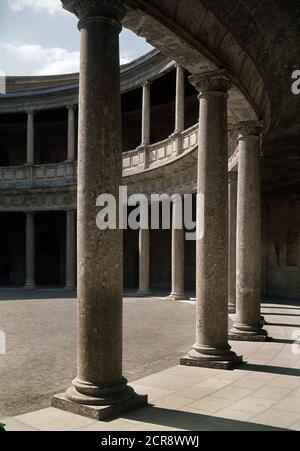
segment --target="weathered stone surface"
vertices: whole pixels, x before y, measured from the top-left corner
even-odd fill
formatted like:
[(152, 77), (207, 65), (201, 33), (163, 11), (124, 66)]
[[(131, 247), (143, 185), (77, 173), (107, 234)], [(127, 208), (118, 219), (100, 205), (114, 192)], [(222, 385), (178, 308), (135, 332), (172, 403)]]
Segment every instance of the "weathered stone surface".
[(182, 364), (205, 366), (222, 365), (223, 369), (228, 369), (242, 362), (231, 349), (228, 343), (228, 189), (227, 185), (228, 175), (227, 112), (227, 92), (230, 87), (230, 82), (225, 71), (215, 71), (213, 72), (191, 77), (191, 82), (199, 89), (200, 111), (199, 144), (198, 159), (198, 190), (197, 223), (196, 290), (197, 304), (196, 323), (196, 343), (186, 358), (182, 360)]
[(239, 166), (237, 212), (237, 277), (236, 322), (230, 335), (230, 339), (259, 340), (257, 341), (267, 340), (267, 333), (262, 329), (261, 314), (261, 237), (261, 193), (260, 170), (260, 151), (261, 143), (260, 138), (263, 124), (255, 122), (253, 123), (240, 123), (236, 124), (236, 128), (239, 135)]

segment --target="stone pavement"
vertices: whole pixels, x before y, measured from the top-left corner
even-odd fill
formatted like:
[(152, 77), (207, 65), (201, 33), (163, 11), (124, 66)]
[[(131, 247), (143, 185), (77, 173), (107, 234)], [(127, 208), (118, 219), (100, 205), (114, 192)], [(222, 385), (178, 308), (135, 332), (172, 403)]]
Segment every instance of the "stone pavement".
[(300, 330), (300, 307), (296, 302), (289, 305), (277, 303), (264, 305), (263, 312), (269, 324), (267, 328), (274, 341), (266, 343), (234, 343), (235, 350), (244, 355), (245, 365), (232, 372), (175, 366), (137, 380), (132, 384), (138, 392), (149, 394), (151, 406), (130, 412), (111, 422), (100, 423), (50, 408), (4, 420), (9, 431), (52, 430), (109, 431), (141, 430), (146, 431), (172, 431), (177, 430), (200, 431), (220, 431), (225, 430), (240, 431), (257, 430), (261, 431), (300, 430), (300, 345), (295, 344), (296, 332)]
[[(0, 299), (10, 299), (10, 301), (0, 301), (0, 329), (6, 333), (7, 351), (6, 356), (0, 355), (0, 418), (21, 414), (48, 406), (54, 393), (61, 393), (67, 388), (76, 375), (76, 299), (63, 299), (65, 292), (57, 290), (52, 291), (42, 290), (32, 291), (0, 290)], [(160, 298), (138, 299), (127, 297), (124, 303), (124, 373), (128, 379), (132, 381), (178, 364), (180, 358), (195, 340), (195, 305), (177, 302), (173, 303)]]

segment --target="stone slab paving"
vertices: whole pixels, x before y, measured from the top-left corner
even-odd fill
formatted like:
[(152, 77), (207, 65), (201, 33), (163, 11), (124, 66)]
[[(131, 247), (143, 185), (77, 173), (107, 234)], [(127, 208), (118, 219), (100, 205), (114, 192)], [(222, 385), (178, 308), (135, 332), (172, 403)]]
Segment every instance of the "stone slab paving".
[[(6, 355), (0, 355), (0, 418), (25, 413), (48, 406), (53, 395), (65, 391), (76, 375), (76, 300), (65, 296), (75, 296), (60, 290), (38, 290), (34, 291), (0, 290), (0, 329), (6, 333), (7, 349)], [(182, 356), (194, 341), (195, 305), (168, 301), (162, 298), (137, 299), (133, 297), (127, 297), (124, 302), (124, 374), (131, 381), (135, 380), (177, 364)]]
[(294, 344), (294, 333), (300, 329), (300, 310), (298, 306), (270, 304), (264, 306), (263, 312), (270, 326), (267, 327), (275, 341), (267, 343), (246, 343), (238, 342), (232, 343), (236, 351), (243, 354), (246, 363), (237, 370), (230, 372), (189, 367), (173, 366), (135, 381), (132, 385), (139, 393), (149, 395), (151, 405), (128, 413), (113, 421), (101, 423), (49, 408), (18, 416), (5, 420), (8, 431), (63, 430), (92, 431), (221, 431), (225, 430), (236, 431), (257, 431), (300, 430), (300, 347)]

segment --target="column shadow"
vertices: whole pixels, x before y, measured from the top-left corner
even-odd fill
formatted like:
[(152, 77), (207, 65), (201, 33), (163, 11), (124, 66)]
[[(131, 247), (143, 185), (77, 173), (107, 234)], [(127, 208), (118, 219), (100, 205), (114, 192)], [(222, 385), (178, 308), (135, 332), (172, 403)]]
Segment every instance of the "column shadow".
[(246, 363), (240, 366), (239, 365), (239, 370), (243, 370), (248, 371), (266, 373), (278, 375), (287, 375), (296, 377), (300, 377), (300, 369), (284, 367), (280, 367), (267, 365), (254, 364)]
[(200, 414), (174, 410), (158, 407), (152, 405), (141, 409), (130, 412), (122, 416), (123, 419), (132, 420), (149, 424), (149, 430), (151, 430), (151, 425), (173, 428), (190, 431), (271, 431), (275, 432), (282, 431), (290, 431), (287, 429), (247, 422)]
[[(300, 329), (300, 325), (298, 324), (292, 324), (278, 323), (274, 323), (268, 322), (267, 325), (270, 326), (284, 327), (291, 328), (295, 328)], [(273, 339), (272, 341), (274, 341)]]

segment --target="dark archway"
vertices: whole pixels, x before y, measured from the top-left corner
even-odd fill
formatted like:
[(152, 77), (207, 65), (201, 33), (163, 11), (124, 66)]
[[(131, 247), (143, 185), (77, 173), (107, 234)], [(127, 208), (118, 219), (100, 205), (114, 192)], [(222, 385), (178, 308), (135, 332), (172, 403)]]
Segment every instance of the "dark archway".
[(56, 235), (56, 234), (50, 231), (43, 231), (38, 233), (36, 237), (36, 281), (37, 285), (59, 285), (61, 282), (61, 240)]
[(0, 285), (4, 285), (9, 284), (10, 264), (10, 254), (8, 241), (4, 236), (0, 236)]
[(0, 148), (0, 167), (8, 167), (10, 164), (9, 154), (4, 150)]

